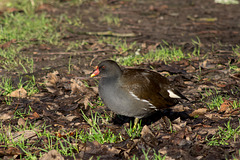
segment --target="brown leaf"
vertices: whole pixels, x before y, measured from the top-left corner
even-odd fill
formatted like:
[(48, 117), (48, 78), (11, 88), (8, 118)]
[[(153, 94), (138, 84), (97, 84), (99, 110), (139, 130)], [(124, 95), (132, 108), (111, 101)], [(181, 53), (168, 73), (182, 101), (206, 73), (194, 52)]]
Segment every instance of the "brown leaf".
[(60, 79), (58, 75), (59, 74), (58, 71), (54, 71), (53, 73), (48, 73), (46, 79), (47, 83), (46, 81), (46, 86), (55, 86), (57, 82), (59, 82)]
[(240, 73), (235, 73), (237, 74), (230, 74), (230, 78), (231, 77), (235, 79), (240, 80)]
[(221, 104), (219, 112), (222, 113), (220, 112), (225, 112), (230, 110), (233, 102), (229, 100), (226, 100)]
[(200, 108), (196, 110), (189, 114), (191, 117), (194, 117), (198, 115), (204, 115), (207, 111), (209, 109), (205, 108)]
[(195, 67), (191, 66), (193, 65), (188, 65), (190, 66), (186, 67), (186, 72), (188, 73), (192, 73), (196, 71)]
[(23, 118), (19, 118), (18, 121), (18, 125), (19, 125), (22, 126), (20, 125), (24, 126), (25, 124), (25, 120)]
[(85, 96), (79, 100), (81, 101), (77, 102), (79, 103), (83, 103), (85, 107), (85, 109), (87, 108), (89, 104), (92, 105), (91, 101), (89, 99), (92, 97), (96, 96), (97, 94), (92, 88), (88, 87), (87, 87), (83, 84), (84, 83), (78, 80), (72, 79), (71, 80), (71, 89), (72, 91), (71, 95), (76, 94), (80, 94)]
[(216, 83), (216, 86), (223, 88), (226, 87), (226, 84)]
[(14, 111), (9, 111), (6, 113), (0, 113), (0, 120), (2, 121), (12, 118), (14, 114)]
[(21, 98), (26, 98), (27, 96), (27, 91), (23, 88), (19, 88), (21, 89), (18, 89), (14, 91), (7, 95), (7, 96)]
[(25, 152), (22, 152), (19, 148), (15, 147), (9, 147), (3, 148), (5, 147), (0, 147), (0, 157), (7, 156), (21, 155)]
[(207, 59), (202, 62), (200, 62), (200, 65), (202, 68), (209, 69), (215, 68), (215, 65), (211, 63), (215, 63), (211, 61), (212, 60)]
[(28, 118), (32, 119), (36, 119), (40, 117), (38, 113), (36, 112), (33, 113), (33, 114), (27, 117)]
[(3, 44), (0, 44), (0, 48), (2, 49), (6, 49), (10, 47), (12, 43), (15, 43), (16, 41), (16, 39), (12, 39), (14, 40), (11, 40)]
[(111, 147), (111, 145), (105, 144), (100, 144), (96, 141), (91, 142), (87, 141), (86, 143), (81, 146), (80, 145), (80, 149), (84, 151), (85, 154), (96, 155), (100, 156), (103, 155), (110, 155), (108, 156), (112, 157), (116, 154), (119, 154), (120, 152), (120, 150), (114, 147)]
[(30, 139), (34, 139), (37, 138), (37, 135), (35, 130), (23, 130), (25, 131), (20, 131), (15, 133), (9, 136), (12, 136), (12, 138), (14, 142), (18, 142), (20, 140), (24, 139), (24, 140), (32, 138)]
[(75, 132), (73, 132), (65, 133), (65, 131), (62, 135), (60, 132), (56, 132), (58, 133), (55, 133), (55, 137), (56, 136), (60, 138), (65, 138), (65, 139), (70, 136), (74, 136), (75, 134)]
[(39, 160), (64, 160), (63, 156), (56, 150), (52, 150), (42, 156)]

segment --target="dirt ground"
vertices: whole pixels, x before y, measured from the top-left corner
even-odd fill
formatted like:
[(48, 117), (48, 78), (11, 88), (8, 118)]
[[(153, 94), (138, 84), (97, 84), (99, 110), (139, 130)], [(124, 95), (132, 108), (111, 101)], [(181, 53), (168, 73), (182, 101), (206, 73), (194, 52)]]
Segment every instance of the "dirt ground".
[[(53, 126), (51, 129), (56, 132), (60, 130), (71, 131), (88, 127), (80, 112), (81, 108), (86, 115), (90, 117), (91, 111), (103, 114), (107, 113), (112, 114), (106, 107), (97, 106), (98, 96), (96, 90), (96, 80), (88, 77), (92, 70), (101, 60), (111, 58), (115, 56), (124, 57), (140, 48), (141, 55), (164, 44), (163, 40), (168, 42), (169, 46), (175, 45), (182, 48), (185, 54), (190, 53), (196, 49), (200, 49), (200, 56), (170, 62), (166, 64), (162, 62), (148, 62), (134, 66), (148, 69), (152, 67), (160, 73), (165, 72), (169, 73), (168, 79), (172, 81), (190, 101), (180, 103), (171, 109), (162, 111), (150, 117), (143, 119), (142, 126), (147, 125), (140, 137), (131, 140), (123, 127), (129, 126), (130, 120), (114, 114), (109, 124), (101, 125), (103, 129), (107, 127), (117, 133), (122, 133), (126, 140), (115, 144), (100, 144), (94, 141), (85, 143), (84, 147), (90, 147), (92, 150), (86, 149), (80, 153), (76, 153), (76, 159), (88, 159), (93, 156), (101, 156), (101, 159), (129, 159), (135, 155), (140, 159), (145, 159), (142, 150), (149, 150), (149, 159), (157, 151), (163, 155), (167, 154), (167, 159), (191, 160), (196, 159), (209, 160), (216, 159), (232, 159), (239, 156), (240, 138), (228, 140), (229, 145), (209, 146), (206, 141), (206, 137), (211, 138), (216, 132), (219, 126), (223, 126), (230, 120), (233, 127), (239, 126), (239, 113), (240, 109), (206, 110), (207, 104), (213, 96), (219, 95), (228, 96), (230, 100), (238, 100), (240, 95), (239, 86), (240, 74), (230, 72), (229, 64), (240, 67), (239, 58), (233, 52), (232, 48), (240, 44), (240, 5), (230, 5), (218, 4), (211, 0), (198, 1), (188, 0), (179, 1), (175, 0), (162, 1), (144, 0), (123, 1), (113, 0), (89, 1), (85, 2), (79, 6), (73, 6), (67, 5), (67, 0), (61, 0), (58, 5), (49, 5), (45, 8), (37, 10), (40, 12), (46, 12), (52, 17), (65, 13), (71, 17), (80, 16), (84, 27), (78, 27), (70, 26), (64, 33), (64, 46), (58, 47), (47, 44), (37, 45), (25, 49), (22, 53), (32, 55), (34, 60), (34, 75), (39, 83), (48, 80), (52, 85), (39, 85), (40, 92), (30, 97), (22, 99), (17, 99), (9, 106), (4, 103), (4, 97), (1, 97), (1, 113), (7, 113), (16, 107), (22, 111), (30, 106), (41, 117), (30, 119), (30, 121)], [(120, 53), (114, 46), (104, 43), (99, 43), (99, 37), (116, 37), (115, 32), (126, 38), (127, 43), (137, 42), (137, 46), (131, 51)], [(107, 14), (111, 14), (120, 17), (119, 25), (108, 24), (100, 18)], [(87, 90), (81, 92), (77, 89), (73, 90), (73, 81), (79, 84), (84, 81), (91, 87), (91, 91)], [(88, 42), (76, 49), (65, 52), (66, 48), (71, 42), (78, 41)], [(206, 89), (216, 89), (220, 91), (208, 97), (203, 97)], [(7, 124), (18, 125), (18, 121), (10, 119), (3, 122)], [(9, 74), (15, 77), (16, 84), (18, 76), (3, 70), (0, 74)], [(71, 55), (71, 74), (69, 74), (69, 59)], [(88, 103), (92, 103), (96, 109), (89, 108)], [(199, 45), (195, 45), (191, 42), (200, 40)], [(32, 74), (27, 74), (22, 77), (26, 77)], [(73, 157), (64, 157), (69, 160)], [(172, 127), (176, 132), (171, 132)], [(69, 119), (69, 115), (75, 117)]]

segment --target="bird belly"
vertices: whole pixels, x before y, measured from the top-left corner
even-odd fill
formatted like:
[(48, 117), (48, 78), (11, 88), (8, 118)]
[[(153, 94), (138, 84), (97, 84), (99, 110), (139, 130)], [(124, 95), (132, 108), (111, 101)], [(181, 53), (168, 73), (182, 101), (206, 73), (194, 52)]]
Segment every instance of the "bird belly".
[(135, 97), (129, 92), (124, 91), (120, 89), (115, 88), (115, 89), (105, 86), (104, 88), (99, 88), (99, 93), (105, 105), (111, 110), (117, 114), (123, 115), (125, 116), (141, 118), (148, 116), (150, 114), (155, 111), (156, 107), (150, 104), (148, 101), (144, 100), (138, 99)]

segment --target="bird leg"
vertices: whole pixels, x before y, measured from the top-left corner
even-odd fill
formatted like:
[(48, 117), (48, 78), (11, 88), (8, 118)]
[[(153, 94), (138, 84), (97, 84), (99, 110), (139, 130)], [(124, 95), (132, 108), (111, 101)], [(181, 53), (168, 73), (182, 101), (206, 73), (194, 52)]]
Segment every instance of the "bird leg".
[(133, 129), (137, 129), (137, 125), (139, 121), (139, 118), (135, 118), (134, 120), (134, 124)]

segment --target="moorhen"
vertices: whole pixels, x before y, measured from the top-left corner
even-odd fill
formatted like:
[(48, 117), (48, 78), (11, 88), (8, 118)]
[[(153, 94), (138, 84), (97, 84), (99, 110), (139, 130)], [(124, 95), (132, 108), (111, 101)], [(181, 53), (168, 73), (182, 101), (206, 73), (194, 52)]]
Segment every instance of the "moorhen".
[(150, 70), (140, 69), (124, 69), (122, 70), (116, 62), (111, 60), (102, 61), (97, 67), (95, 71), (91, 74), (91, 78), (92, 77), (99, 75), (102, 77), (100, 80), (98, 88), (99, 88), (99, 94), (105, 105), (114, 112), (118, 114), (130, 117), (136, 117), (134, 125), (135, 126), (139, 118), (147, 117), (157, 110), (167, 108), (175, 105), (178, 103), (178, 99), (188, 99), (184, 96), (177, 90), (173, 86), (168, 79), (162, 76), (158, 73)]

